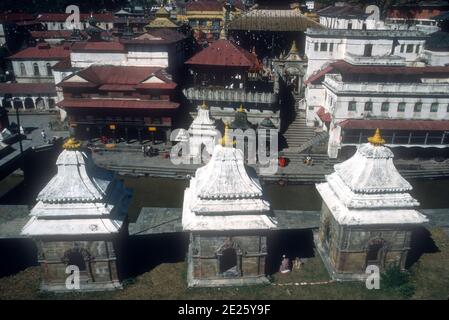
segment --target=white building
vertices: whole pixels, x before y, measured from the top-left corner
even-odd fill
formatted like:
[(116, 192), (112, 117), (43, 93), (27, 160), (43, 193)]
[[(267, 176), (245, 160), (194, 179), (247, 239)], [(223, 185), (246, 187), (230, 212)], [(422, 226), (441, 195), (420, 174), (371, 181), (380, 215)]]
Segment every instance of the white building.
[(190, 232), (190, 241), (188, 257), (188, 280), (189, 286), (215, 286), (261, 284), (268, 282), (265, 273), (265, 259), (267, 252), (266, 241), (267, 231), (276, 228), (276, 222), (270, 216), (270, 206), (268, 202), (263, 200), (262, 189), (256, 176), (250, 173), (244, 164), (243, 154), (241, 150), (233, 148), (233, 144), (226, 130), (222, 143), (215, 146), (212, 157), (207, 165), (197, 170), (184, 194), (182, 222), (183, 230)]
[(360, 144), (377, 127), (385, 130), (385, 138), (389, 146), (405, 146), (434, 147), (441, 148), (449, 146), (449, 137), (446, 132), (449, 128), (449, 67), (424, 67), (352, 65), (345, 61), (339, 60), (331, 64), (321, 72), (310, 78), (308, 85), (309, 93), (318, 92), (315, 99), (307, 102), (315, 101), (323, 104), (307, 109), (307, 119), (312, 122), (324, 123), (329, 132), (328, 156), (336, 158), (342, 146)]
[(367, 267), (371, 266), (376, 267), (381, 271), (390, 266), (395, 265), (404, 270), (408, 251), (411, 244), (411, 234), (416, 227), (428, 222), (427, 218), (416, 209), (420, 203), (411, 196), (412, 186), (400, 175), (393, 162), (393, 154), (385, 145), (378, 129), (376, 134), (368, 140), (371, 142), (360, 145), (355, 155), (348, 160), (334, 166), (335, 172), (327, 176), (325, 183), (317, 184), (316, 187), (323, 201), (320, 229), (315, 238), (318, 250), (332, 278), (341, 280), (362, 279), (367, 277)]
[(38, 248), (38, 259), (43, 271), (41, 289), (48, 291), (71, 291), (67, 284), (67, 268), (77, 267), (80, 275), (80, 289), (85, 291), (114, 289), (122, 287), (118, 278), (114, 242), (122, 228), (130, 201), (131, 193), (126, 189), (121, 181), (115, 179), (112, 173), (95, 166), (90, 158), (84, 152), (79, 151), (80, 143), (70, 139), (64, 145), (64, 149), (57, 159), (58, 172), (42, 190), (37, 197), (37, 203), (31, 211), (29, 221), (23, 228), (21, 234), (32, 238), (36, 241)]

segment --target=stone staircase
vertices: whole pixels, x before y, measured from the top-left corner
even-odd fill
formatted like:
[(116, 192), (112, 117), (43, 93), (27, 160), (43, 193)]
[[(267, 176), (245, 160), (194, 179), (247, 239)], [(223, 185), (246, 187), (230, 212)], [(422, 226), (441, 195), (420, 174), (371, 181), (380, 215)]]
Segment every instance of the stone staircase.
[(288, 149), (296, 150), (313, 138), (315, 137), (316, 133), (315, 131), (316, 129), (312, 127), (307, 127), (305, 117), (298, 113), (295, 120), (291, 123), (283, 135), (288, 145)]

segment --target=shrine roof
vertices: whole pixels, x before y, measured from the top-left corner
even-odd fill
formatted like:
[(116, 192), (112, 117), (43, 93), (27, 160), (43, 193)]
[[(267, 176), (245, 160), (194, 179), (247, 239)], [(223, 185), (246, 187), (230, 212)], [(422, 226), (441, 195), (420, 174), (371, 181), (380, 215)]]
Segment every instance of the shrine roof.
[(259, 64), (257, 57), (253, 54), (235, 44), (229, 40), (223, 39), (219, 39), (200, 51), (184, 63), (191, 65), (199, 65), (222, 66), (242, 67), (249, 68), (256, 68)]

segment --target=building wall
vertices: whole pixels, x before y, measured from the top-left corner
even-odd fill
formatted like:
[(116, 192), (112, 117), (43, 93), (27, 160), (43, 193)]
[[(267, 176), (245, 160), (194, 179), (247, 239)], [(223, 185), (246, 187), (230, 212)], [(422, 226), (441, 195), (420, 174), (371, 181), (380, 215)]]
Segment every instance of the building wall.
[(266, 235), (238, 235), (229, 237), (229, 235), (215, 235), (193, 234), (191, 238), (191, 245), (190, 249), (193, 267), (193, 275), (194, 279), (210, 280), (219, 279), (224, 279), (219, 270), (219, 264), (218, 253), (220, 249), (226, 242), (230, 238), (236, 246), (237, 250), (241, 252), (241, 256), (238, 256), (238, 267), (242, 276), (236, 278), (255, 277), (265, 276), (265, 259), (267, 251), (266, 246)]
[(392, 264), (397, 264), (404, 269), (408, 250), (410, 246), (412, 230), (405, 226), (386, 226), (380, 227), (374, 226), (343, 226), (338, 224), (324, 202), (323, 202), (320, 227), (318, 234), (320, 245), (329, 259), (331, 266), (337, 273), (361, 275), (365, 274), (367, 263), (367, 251), (371, 240), (380, 239), (384, 240), (384, 249), (380, 256), (381, 264), (378, 266), (382, 269)]
[[(13, 60), (12, 63), (13, 69), (17, 82), (22, 83), (54, 83), (54, 79), (53, 72), (49, 75), (47, 72), (47, 62), (52, 68), (59, 60)], [(34, 67), (35, 63), (39, 69), (39, 75), (34, 75)], [(21, 70), (21, 66), (22, 62), (25, 69), (25, 76)]]
[[(405, 60), (399, 63), (411, 63), (417, 60), (423, 50), (425, 40), (417, 39), (398, 39), (399, 45), (396, 46), (393, 53), (394, 57), (388, 57), (392, 51), (393, 39), (371, 38), (357, 38), (335, 37), (331, 38), (327, 37), (314, 37), (306, 36), (305, 52), (308, 59), (308, 66), (306, 74), (306, 78), (323, 68), (327, 64), (339, 59), (350, 60), (357, 59), (357, 56), (362, 57), (364, 64), (381, 64), (392, 63), (397, 64), (398, 57), (402, 58)], [(372, 50), (371, 57), (363, 57), (366, 44), (372, 44)]]
[(113, 244), (110, 240), (104, 241), (97, 240), (89, 241), (59, 241), (37, 240), (38, 254), (38, 259), (43, 271), (41, 288), (50, 291), (62, 291), (66, 290), (65, 282), (69, 275), (66, 273), (67, 263), (64, 258), (66, 253), (75, 248), (79, 248), (89, 256), (90, 260), (85, 260), (86, 270), (80, 272), (81, 277), (80, 286), (80, 290), (113, 289), (120, 286), (117, 273), (116, 262), (116, 258)]
[(108, 53), (96, 52), (98, 53), (92, 52), (71, 52), (72, 67), (77, 68), (87, 68), (93, 64), (110, 65), (126, 65), (127, 57), (126, 53)]
[(6, 44), (6, 41), (4, 29), (3, 24), (0, 23), (0, 46), (2, 46), (5, 42)]
[(449, 52), (445, 51), (440, 51), (442, 52), (437, 51), (423, 50), (423, 54), (422, 52), (423, 57), (427, 59), (429, 65), (436, 66), (444, 66), (449, 65)]

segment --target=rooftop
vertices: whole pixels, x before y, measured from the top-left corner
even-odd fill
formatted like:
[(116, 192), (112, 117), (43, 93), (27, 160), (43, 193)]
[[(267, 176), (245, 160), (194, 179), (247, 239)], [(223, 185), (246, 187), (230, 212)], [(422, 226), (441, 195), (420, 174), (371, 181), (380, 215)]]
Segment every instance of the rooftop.
[(221, 1), (215, 0), (199, 0), (195, 1), (191, 0), (185, 4), (186, 11), (217, 11), (222, 12), (223, 10), (223, 4)]
[(72, 51), (75, 52), (126, 52), (126, 50), (123, 44), (117, 41), (87, 41), (85, 42), (77, 42), (72, 45)]
[(276, 31), (278, 32), (297, 31), (304, 31), (312, 27), (320, 29), (325, 27), (320, 24), (303, 15), (297, 10), (273, 10), (255, 9), (233, 19), (229, 24), (228, 30)]
[(0, 83), (0, 94), (25, 95), (39, 95), (43, 94), (56, 95), (56, 91), (55, 87), (53, 83)]
[(259, 65), (259, 61), (255, 55), (240, 47), (233, 43), (232, 41), (224, 39), (219, 39), (203, 49), (184, 63), (194, 65), (224, 66), (255, 68)]
[(61, 60), (70, 57), (71, 47), (70, 45), (66, 44), (54, 47), (52, 47), (48, 44), (44, 43), (41, 43), (34, 47), (29, 47), (9, 57), (12, 60), (16, 59), (25, 60), (29, 59), (44, 60)]
[(338, 124), (341, 128), (348, 129), (358, 129), (373, 130), (377, 128), (384, 130), (395, 130), (416, 131), (414, 130), (423, 131), (449, 131), (449, 121), (445, 120), (408, 120), (386, 119), (379, 120), (373, 119), (368, 119), (364, 120), (360, 119), (348, 119), (343, 121)]
[(319, 16), (329, 17), (346, 18), (355, 18), (364, 19), (369, 16), (369, 15), (365, 13), (365, 11), (358, 7), (344, 4), (346, 5), (340, 6), (329, 6), (320, 10), (316, 11)]
[[(71, 14), (63, 13), (42, 13), (37, 16), (36, 20), (42, 22), (65, 22), (66, 20), (70, 15)], [(80, 13), (80, 20), (84, 22), (89, 20), (91, 16), (95, 18), (98, 22), (113, 22), (114, 20), (114, 15), (111, 13)]]

